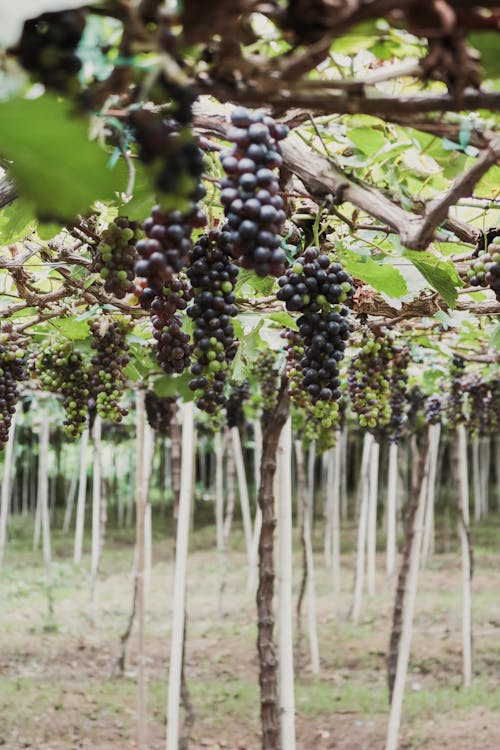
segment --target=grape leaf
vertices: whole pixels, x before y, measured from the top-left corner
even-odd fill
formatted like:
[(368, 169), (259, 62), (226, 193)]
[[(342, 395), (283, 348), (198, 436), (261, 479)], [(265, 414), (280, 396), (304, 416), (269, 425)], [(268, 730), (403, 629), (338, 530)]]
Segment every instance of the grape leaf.
[(24, 197), (33, 201), (37, 214), (45, 219), (72, 219), (76, 214), (84, 211), (96, 200), (104, 200), (113, 198), (115, 191), (125, 187), (123, 168), (112, 171), (108, 168), (108, 156), (96, 142), (89, 141), (86, 122), (72, 113), (70, 105), (49, 94), (45, 94), (37, 99), (31, 100), (15, 98), (5, 102), (0, 102), (0, 148), (2, 156), (13, 161), (9, 168)]
[(0, 216), (0, 244), (5, 245), (17, 242), (23, 239), (33, 231), (36, 222), (32, 204), (24, 199), (18, 198), (1, 211)]
[(238, 347), (235, 357), (233, 361), (231, 378), (238, 383), (242, 382), (247, 378), (251, 366), (256, 360), (265, 344), (260, 335), (260, 331), (265, 321), (261, 320), (255, 329), (250, 333), (243, 336)]
[(368, 256), (364, 257), (353, 251), (346, 248), (339, 248), (339, 256), (345, 270), (354, 277), (366, 282), (374, 289), (383, 293), (392, 298), (400, 298), (404, 296), (409, 292), (405, 281), (399, 270), (390, 265), (383, 265), (378, 263)]
[(439, 259), (427, 252), (422, 252), (409, 250), (405, 250), (404, 255), (410, 259), (413, 264), (422, 275), (430, 286), (437, 291), (448, 305), (448, 306), (455, 309), (457, 298), (457, 287), (462, 287), (463, 285), (452, 262)]
[(500, 322), (496, 327), (490, 339), (490, 345), (500, 351)]
[(272, 313), (266, 317), (270, 320), (276, 322), (284, 328), (287, 328), (298, 332), (298, 326), (296, 320), (289, 313), (282, 311), (284, 312), (280, 312)]

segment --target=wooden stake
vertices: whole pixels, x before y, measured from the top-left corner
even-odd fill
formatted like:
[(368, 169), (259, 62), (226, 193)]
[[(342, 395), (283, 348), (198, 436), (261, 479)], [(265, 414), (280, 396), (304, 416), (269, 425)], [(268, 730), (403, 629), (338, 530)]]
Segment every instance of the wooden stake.
[(5, 451), (1, 492), (0, 513), (0, 569), (2, 567), (6, 544), (7, 526), (11, 493), (11, 479), (13, 471), (14, 459), (15, 435), (17, 416), (17, 410), (12, 416), (7, 445)]
[(79, 480), (76, 517), (75, 532), (74, 555), (74, 562), (76, 566), (81, 563), (83, 543), (85, 518), (85, 509), (87, 478), (87, 459), (89, 436), (89, 429), (87, 425), (82, 434), (80, 444), (79, 471)]
[(291, 419), (289, 416), (283, 428), (278, 449), (278, 481), (279, 491), (278, 500), (279, 504), (278, 521), (278, 558), (279, 562), (278, 589), (279, 649), (279, 673), (282, 749), (295, 750), (296, 745), (295, 730), (294, 668), (293, 659), (292, 612), (292, 503), (291, 458), (292, 446)]
[(358, 494), (360, 497), (360, 507), (358, 525), (355, 578), (353, 604), (352, 608), (351, 617), (354, 624), (358, 624), (361, 611), (365, 558), (366, 539), (367, 531), (369, 499), (369, 476), (370, 458), (373, 441), (373, 434), (366, 432), (364, 436), (363, 447), (363, 451), (359, 483)]
[(189, 531), (193, 483), (193, 464), (195, 435), (194, 428), (194, 406), (192, 401), (182, 405), (182, 423), (181, 477), (176, 540), (176, 553), (174, 574), (173, 609), (167, 711), (167, 727), (166, 750), (178, 750), (180, 729), (179, 708), (181, 692), (186, 592), (186, 583)]

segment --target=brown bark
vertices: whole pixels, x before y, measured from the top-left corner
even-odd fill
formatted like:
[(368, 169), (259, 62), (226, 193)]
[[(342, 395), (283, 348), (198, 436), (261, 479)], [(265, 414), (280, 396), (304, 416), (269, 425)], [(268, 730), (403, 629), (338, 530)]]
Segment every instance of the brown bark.
[(411, 494), (405, 522), (405, 540), (402, 555), (402, 559), (398, 577), (387, 662), (387, 674), (389, 693), (389, 703), (392, 703), (392, 695), (397, 668), (399, 645), (401, 637), (405, 594), (411, 554), (415, 531), (415, 520), (418, 507), (421, 487), (424, 479), (429, 449), (428, 434), (426, 430), (423, 438), (423, 442), (420, 448), (418, 460), (414, 465)]
[(275, 406), (263, 415), (263, 444), (261, 468), (261, 480), (258, 497), (258, 501), (262, 514), (262, 528), (259, 543), (259, 582), (257, 594), (258, 628), (259, 680), (261, 695), (262, 750), (280, 750), (280, 723), (277, 693), (277, 655), (273, 636), (274, 624), (273, 601), (275, 572), (273, 556), (274, 530), (276, 522), (274, 511), (274, 480), (277, 464), (277, 453), (279, 438), (289, 412), (289, 397), (286, 376), (282, 376), (279, 394)]

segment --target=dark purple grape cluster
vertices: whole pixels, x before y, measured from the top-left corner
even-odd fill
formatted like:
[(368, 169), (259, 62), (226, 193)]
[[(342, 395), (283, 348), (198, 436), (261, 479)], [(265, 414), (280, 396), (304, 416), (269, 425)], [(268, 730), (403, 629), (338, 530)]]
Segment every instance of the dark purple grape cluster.
[(348, 391), (352, 410), (357, 414), (360, 426), (368, 429), (373, 433), (378, 432), (389, 425), (391, 416), (390, 393), (390, 386), (393, 352), (393, 339), (386, 329), (382, 328), (376, 331), (365, 331), (360, 349), (352, 359), (349, 367), (348, 382)]
[(472, 435), (482, 435), (486, 434), (490, 415), (491, 396), (489, 383), (477, 375), (467, 380), (464, 384), (467, 398), (467, 428)]
[(164, 397), (158, 396), (153, 390), (147, 390), (145, 396), (145, 406), (147, 419), (150, 426), (158, 435), (168, 437), (170, 433), (172, 421), (177, 411), (177, 402), (176, 398), (170, 397)]
[(202, 410), (212, 415), (225, 401), (224, 388), (228, 368), (233, 356), (234, 330), (230, 319), (237, 314), (238, 309), (235, 303), (234, 287), (239, 269), (232, 263), (228, 254), (229, 232), (214, 229), (199, 238), (190, 255), (190, 264), (187, 272), (194, 294), (193, 304), (189, 307), (187, 313), (194, 323), (194, 341), (193, 362), (191, 371), (194, 376), (190, 383), (190, 388), (195, 392), (196, 404)]
[(192, 348), (188, 334), (182, 331), (182, 318), (177, 314), (172, 314), (169, 310), (165, 298), (157, 297), (154, 303), (163, 303), (163, 309), (153, 311), (151, 319), (153, 328), (153, 336), (155, 340), (156, 358), (159, 364), (166, 374), (180, 374), (190, 365)]
[(403, 345), (402, 347), (393, 346), (392, 363), (389, 386), (390, 392), (389, 409), (390, 407), (390, 417), (387, 429), (389, 441), (399, 443), (402, 436), (403, 426), (406, 420), (408, 375), (408, 366), (410, 362), (410, 353), (407, 347)]
[[(347, 341), (349, 336), (348, 308), (342, 304), (353, 292), (352, 282), (349, 276), (338, 263), (332, 263), (327, 255), (321, 254), (318, 248), (310, 247), (278, 281), (280, 288), (277, 294), (278, 299), (284, 301), (288, 311), (298, 311), (302, 313), (297, 322), (299, 330), (300, 343), (295, 341), (292, 349), (303, 346), (303, 354), (295, 359), (294, 367), (301, 371), (301, 382), (312, 404), (329, 403), (340, 398), (339, 362), (343, 359)], [(289, 363), (292, 358), (289, 347)]]
[(192, 248), (191, 235), (193, 228), (202, 226), (206, 223), (204, 215), (200, 212), (188, 220), (184, 214), (178, 210), (165, 211), (159, 206), (154, 206), (151, 215), (144, 223), (145, 238), (138, 241), (136, 247), (140, 260), (136, 263), (135, 270), (136, 276), (146, 278), (147, 285), (141, 296), (141, 305), (146, 309), (150, 309), (152, 302), (156, 295), (164, 295), (171, 291), (171, 285), (176, 276), (182, 269), (186, 265), (189, 253)]
[(465, 393), (463, 380), (466, 364), (465, 360), (459, 356), (454, 356), (450, 364), (449, 375), (449, 388), (448, 397), (446, 405), (446, 415), (449, 428), (454, 429), (465, 422), (466, 417), (464, 411), (464, 397)]
[[(156, 189), (161, 197), (160, 202), (165, 211), (180, 210), (185, 217), (197, 212), (196, 202), (202, 199), (206, 193), (201, 181), (204, 166), (203, 155), (187, 122), (182, 123), (177, 119), (159, 114), (147, 109), (134, 109), (129, 116), (129, 122), (139, 147), (139, 159), (153, 168)], [(191, 118), (191, 104), (188, 105), (189, 121)], [(175, 101), (171, 107), (175, 110)]]
[(96, 351), (91, 359), (90, 380), (92, 393), (95, 399), (97, 412), (103, 419), (109, 419), (116, 422), (121, 422), (128, 412), (120, 403), (125, 388), (126, 380), (125, 369), (130, 359), (128, 346), (126, 339), (130, 326), (129, 320), (124, 318), (117, 319), (107, 316), (103, 316), (94, 320), (89, 324), (92, 335), (91, 347)]
[(87, 403), (91, 392), (90, 387), (88, 370), (81, 353), (68, 341), (62, 341), (56, 342), (46, 341), (35, 355), (33, 362), (33, 369), (39, 380), (42, 387), (51, 392), (62, 395), (66, 417), (63, 423), (65, 434), (73, 440), (81, 435), (87, 418)]
[(416, 431), (419, 425), (421, 418), (424, 414), (426, 401), (425, 396), (419, 385), (415, 384), (410, 389), (408, 392), (408, 404), (407, 425), (409, 433), (412, 433)]
[(427, 398), (425, 402), (425, 416), (427, 424), (440, 424), (442, 420), (442, 416), (443, 404), (441, 397), (436, 394)]
[(252, 374), (256, 376), (259, 387), (260, 405), (263, 412), (269, 411), (275, 403), (277, 397), (278, 389), (276, 362), (276, 354), (270, 350), (263, 350), (258, 356), (252, 369)]
[(77, 75), (81, 67), (81, 62), (76, 51), (84, 30), (86, 22), (85, 11), (81, 9), (58, 12), (47, 12), (33, 19), (25, 21), (18, 48), (14, 51), (18, 52), (21, 65), (31, 73), (47, 87), (63, 93), (76, 94), (80, 88)]
[(25, 367), (26, 361), (24, 348), (20, 344), (11, 324), (7, 323), (0, 328), (0, 451), (8, 440), (10, 426), (19, 396), (18, 383), (25, 379)]
[(229, 428), (237, 427), (242, 428), (245, 421), (244, 404), (248, 399), (250, 395), (249, 383), (246, 381), (240, 384), (231, 381), (230, 385), (229, 396), (227, 400), (226, 407), (227, 424)]
[(133, 281), (135, 274), (135, 266), (137, 259), (136, 243), (143, 235), (138, 222), (130, 220), (126, 217), (120, 216), (108, 225), (107, 229), (102, 233), (94, 264), (96, 270), (104, 281), (104, 287), (106, 291), (120, 299), (124, 297), (127, 293), (134, 292), (135, 288)]
[(231, 147), (220, 152), (221, 164), (226, 175), (221, 182), (221, 200), (232, 238), (232, 254), (244, 269), (254, 269), (259, 276), (273, 275), (278, 277), (283, 271), (286, 256), (281, 247), (281, 232), (286, 216), (275, 169), (282, 165), (282, 156), (279, 141), (286, 137), (289, 128), (278, 124), (270, 117), (238, 107), (231, 114), (231, 124), (226, 137), (232, 143)]
[(467, 275), (470, 281), (471, 286), (475, 286), (490, 287), (494, 292), (498, 301), (500, 301), (500, 231), (496, 236), (492, 237), (491, 241), (486, 250), (479, 251), (477, 255), (471, 262)]

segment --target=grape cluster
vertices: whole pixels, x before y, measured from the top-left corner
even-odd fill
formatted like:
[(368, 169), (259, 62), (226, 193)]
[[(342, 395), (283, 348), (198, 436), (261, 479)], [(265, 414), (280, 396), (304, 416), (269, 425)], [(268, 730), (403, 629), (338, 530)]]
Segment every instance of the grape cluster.
[(172, 313), (167, 299), (162, 296), (157, 296), (153, 303), (152, 315), (153, 337), (155, 339), (156, 359), (166, 374), (181, 374), (189, 365), (193, 347), (189, 340), (189, 335), (182, 330), (183, 321), (180, 315)]
[(419, 424), (420, 418), (423, 414), (426, 402), (424, 393), (422, 391), (419, 385), (414, 384), (408, 393), (408, 404), (407, 425), (410, 432), (414, 432), (417, 428)]
[(248, 382), (244, 381), (243, 383), (239, 384), (235, 382), (230, 382), (230, 391), (226, 406), (227, 424), (229, 428), (236, 427), (240, 428), (244, 425), (245, 417), (243, 406), (250, 396), (250, 392)]
[(450, 365), (449, 374), (449, 390), (446, 408), (446, 413), (448, 424), (450, 429), (454, 429), (465, 421), (464, 406), (464, 397), (463, 378), (466, 363), (464, 359), (458, 356), (454, 356)]
[(442, 413), (443, 405), (441, 397), (437, 395), (432, 396), (428, 397), (425, 403), (425, 415), (427, 424), (440, 424), (442, 420)]
[[(178, 119), (163, 116), (144, 108), (132, 111), (129, 116), (129, 121), (139, 148), (139, 157), (145, 164), (150, 166), (155, 176), (155, 187), (161, 197), (160, 201), (165, 211), (180, 210), (185, 216), (196, 212), (196, 202), (202, 199), (206, 193), (201, 181), (204, 165), (202, 152), (197, 144), (188, 122), (181, 123)], [(195, 97), (194, 94), (188, 109), (191, 120), (191, 104)]]
[[(296, 381), (300, 372), (302, 385), (317, 417), (329, 419), (331, 415), (331, 404), (340, 398), (339, 362), (343, 359), (347, 341), (349, 336), (348, 308), (341, 304), (354, 292), (351, 279), (338, 263), (333, 262), (317, 248), (311, 246), (278, 281), (280, 288), (277, 294), (279, 300), (284, 301), (288, 311), (298, 311), (302, 313), (298, 319), (298, 336), (288, 331), (287, 358), (291, 380)], [(292, 386), (291, 395), (296, 398), (299, 388)]]
[(238, 107), (231, 114), (231, 124), (226, 137), (232, 143), (231, 147), (220, 152), (221, 163), (226, 176), (222, 179), (220, 200), (223, 206), (232, 237), (232, 256), (238, 259), (243, 268), (252, 269), (260, 276), (272, 275), (279, 276), (283, 271), (285, 255), (281, 247), (280, 233), (285, 220), (284, 203), (279, 193), (279, 185), (274, 169), (282, 165), (282, 157), (279, 142), (287, 135), (288, 127), (278, 124), (270, 117)]
[(107, 316), (93, 320), (90, 324), (90, 328), (93, 338), (90, 346), (96, 351), (91, 360), (91, 389), (96, 402), (97, 413), (104, 419), (120, 422), (128, 412), (119, 405), (125, 387), (126, 379), (124, 370), (130, 359), (126, 337), (130, 324), (127, 319), (114, 319)]
[(239, 270), (231, 261), (227, 253), (229, 240), (227, 231), (214, 229), (206, 235), (202, 235), (194, 246), (190, 256), (190, 265), (187, 273), (194, 292), (194, 300), (187, 312), (195, 326), (193, 336), (194, 344), (192, 373), (195, 377), (190, 381), (190, 388), (195, 392), (196, 404), (202, 410), (212, 414), (225, 402), (224, 388), (228, 366), (233, 357), (234, 330), (230, 319), (237, 314), (237, 307), (235, 303), (234, 286)]
[(119, 217), (112, 222), (102, 234), (101, 241), (97, 247), (97, 254), (95, 260), (95, 269), (104, 281), (104, 287), (106, 291), (120, 299), (130, 292), (134, 292), (135, 288), (133, 281), (135, 276), (134, 269), (137, 258), (136, 241), (143, 235), (138, 223), (130, 220), (126, 217)]
[(392, 359), (392, 364), (389, 383), (390, 395), (389, 405), (390, 411), (390, 417), (387, 429), (390, 441), (399, 443), (401, 439), (403, 426), (406, 419), (407, 395), (408, 373), (408, 367), (410, 360), (410, 352), (406, 346), (399, 347), (393, 346)]
[(81, 62), (75, 51), (82, 36), (85, 26), (85, 12), (81, 9), (59, 12), (48, 12), (25, 22), (18, 48), (19, 58), (23, 67), (38, 78), (47, 87), (63, 93), (76, 93), (79, 89), (79, 85), (77, 75), (81, 67)]
[(485, 381), (479, 376), (474, 376), (465, 382), (465, 389), (467, 397), (467, 427), (471, 434), (476, 435), (482, 435), (486, 434), (490, 414), (491, 396), (489, 383)]
[(25, 352), (23, 347), (18, 343), (16, 335), (11, 324), (7, 323), (0, 330), (0, 451), (8, 440), (10, 426), (19, 396), (18, 383), (25, 378)]
[(348, 377), (348, 390), (352, 409), (358, 416), (360, 427), (367, 427), (373, 434), (389, 424), (391, 415), (390, 396), (391, 363), (393, 355), (393, 341), (391, 335), (384, 329), (380, 329), (375, 332), (366, 332), (359, 351), (351, 360)]
[(150, 426), (159, 436), (170, 436), (171, 423), (177, 411), (177, 403), (176, 398), (158, 396), (153, 390), (147, 390), (145, 396), (145, 406), (147, 419)]
[(136, 247), (140, 260), (136, 263), (135, 270), (136, 275), (146, 279), (146, 286), (141, 296), (141, 306), (145, 309), (150, 309), (153, 299), (158, 295), (168, 294), (171, 289), (172, 282), (176, 279), (178, 274), (186, 264), (188, 255), (192, 248), (191, 233), (193, 228), (204, 226), (205, 218), (201, 212), (190, 220), (178, 209), (166, 212), (158, 205), (153, 208), (150, 218), (146, 219), (143, 226), (146, 237), (138, 241)]
[(62, 394), (66, 417), (63, 423), (65, 434), (72, 439), (79, 437), (83, 430), (87, 417), (87, 405), (90, 394), (89, 374), (81, 353), (68, 341), (54, 342), (48, 341), (43, 344), (34, 359), (34, 370), (42, 386), (49, 391), (58, 394)]
[(256, 376), (259, 387), (260, 403), (263, 412), (267, 412), (272, 408), (276, 401), (278, 388), (276, 364), (276, 354), (270, 350), (263, 350), (258, 356), (252, 369), (252, 374)]
[(470, 281), (471, 286), (480, 286), (485, 287), (489, 286), (494, 292), (499, 302), (500, 300), (500, 231), (491, 241), (486, 250), (480, 250), (476, 258), (471, 261), (467, 275)]

